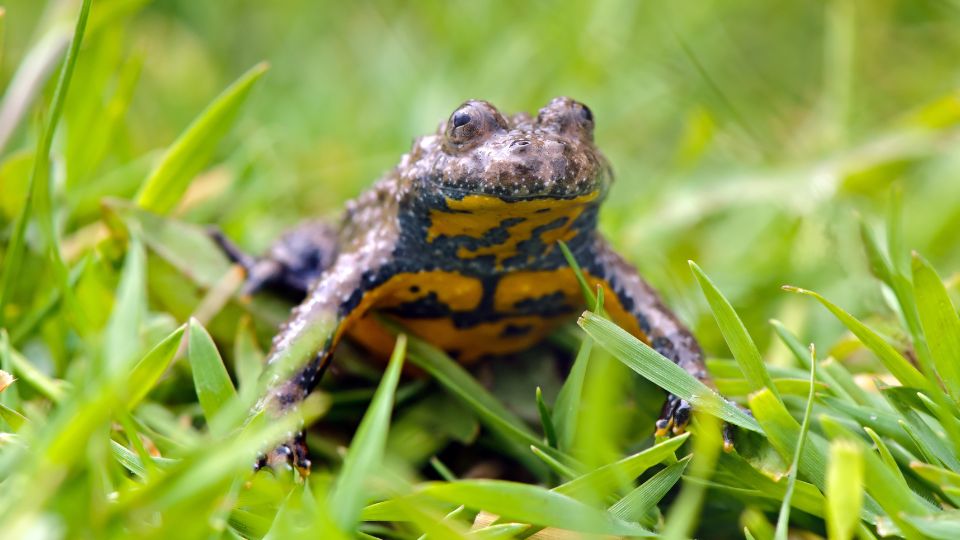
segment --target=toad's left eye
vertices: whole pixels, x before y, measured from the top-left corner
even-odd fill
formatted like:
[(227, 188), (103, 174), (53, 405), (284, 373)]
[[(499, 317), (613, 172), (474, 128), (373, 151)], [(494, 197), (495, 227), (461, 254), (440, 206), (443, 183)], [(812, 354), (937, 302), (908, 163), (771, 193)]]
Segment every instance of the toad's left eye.
[(445, 133), (445, 148), (450, 152), (463, 151), (473, 147), (495, 131), (505, 129), (507, 125), (506, 121), (494, 107), (487, 102), (479, 101), (468, 101), (462, 105), (452, 114), (447, 123)]
[(592, 123), (594, 118), (592, 112), (589, 107), (581, 104), (581, 115), (584, 120)]

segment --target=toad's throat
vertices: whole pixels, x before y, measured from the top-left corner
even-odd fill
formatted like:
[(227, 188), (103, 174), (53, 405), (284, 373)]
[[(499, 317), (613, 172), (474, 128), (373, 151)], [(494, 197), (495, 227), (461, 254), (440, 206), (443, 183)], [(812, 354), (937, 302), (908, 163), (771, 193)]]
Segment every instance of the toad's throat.
[(456, 255), (460, 260), (492, 256), (497, 267), (502, 267), (505, 261), (526, 255), (530, 258), (549, 254), (559, 241), (569, 242), (581, 232), (579, 225), (584, 212), (598, 203), (599, 191), (568, 199), (545, 198), (522, 200), (505, 200), (495, 196), (475, 194), (465, 196), (461, 199), (445, 198), (446, 208), (430, 210), (430, 225), (427, 232), (427, 242), (432, 243), (440, 239), (464, 238), (472, 241), (459, 245)]

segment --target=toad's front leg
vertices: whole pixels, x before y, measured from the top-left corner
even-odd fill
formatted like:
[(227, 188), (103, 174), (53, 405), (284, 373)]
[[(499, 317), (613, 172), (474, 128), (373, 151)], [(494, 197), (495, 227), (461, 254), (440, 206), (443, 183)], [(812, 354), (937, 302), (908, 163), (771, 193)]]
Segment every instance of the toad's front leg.
[[(622, 313), (608, 313), (615, 322), (632, 333), (699, 380), (710, 384), (701, 348), (691, 333), (663, 303), (655, 290), (637, 273), (636, 269), (616, 253), (603, 239), (597, 238), (588, 254), (582, 262), (587, 271), (606, 285), (616, 296), (623, 309)], [(665, 435), (671, 430), (675, 433), (683, 432), (691, 417), (691, 407), (688, 402), (673, 395), (668, 395), (657, 423), (657, 435)], [(732, 429), (726, 426), (723, 432), (725, 447), (732, 444)]]
[[(371, 271), (355, 254), (342, 254), (319, 278), (302, 303), (294, 309), (289, 319), (274, 338), (264, 374), (268, 390), (258, 404), (258, 410), (265, 410), (268, 414), (279, 415), (303, 401), (316, 385), (329, 362), (334, 349), (346, 328), (369, 310), (364, 284)], [(298, 433), (295, 437), (266, 454), (258, 463), (258, 467), (291, 464), (306, 475), (310, 465), (302, 433)]]

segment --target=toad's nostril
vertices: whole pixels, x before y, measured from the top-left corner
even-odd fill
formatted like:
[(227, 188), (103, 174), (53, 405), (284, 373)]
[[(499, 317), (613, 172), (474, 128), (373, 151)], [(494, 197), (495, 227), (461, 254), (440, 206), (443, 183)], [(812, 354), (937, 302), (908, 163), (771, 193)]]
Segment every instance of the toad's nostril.
[(510, 146), (513, 147), (522, 147), (526, 146), (530, 144), (530, 141), (525, 139), (519, 139), (513, 141)]

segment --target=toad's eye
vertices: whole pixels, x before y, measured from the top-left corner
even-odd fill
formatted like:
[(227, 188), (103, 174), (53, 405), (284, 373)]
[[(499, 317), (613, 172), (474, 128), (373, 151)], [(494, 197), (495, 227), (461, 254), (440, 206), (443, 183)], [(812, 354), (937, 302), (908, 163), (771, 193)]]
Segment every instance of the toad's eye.
[(581, 117), (587, 122), (593, 123), (593, 116), (592, 112), (589, 107), (581, 104)]
[(453, 127), (456, 128), (463, 126), (467, 124), (471, 121), (471, 116), (467, 112), (463, 111), (457, 111), (452, 118)]
[(480, 141), (484, 140), (489, 134), (507, 127), (507, 122), (499, 112), (489, 103), (482, 101), (468, 101), (459, 107), (450, 117), (446, 125), (445, 134), (445, 148), (450, 152), (461, 151), (471, 148)]

